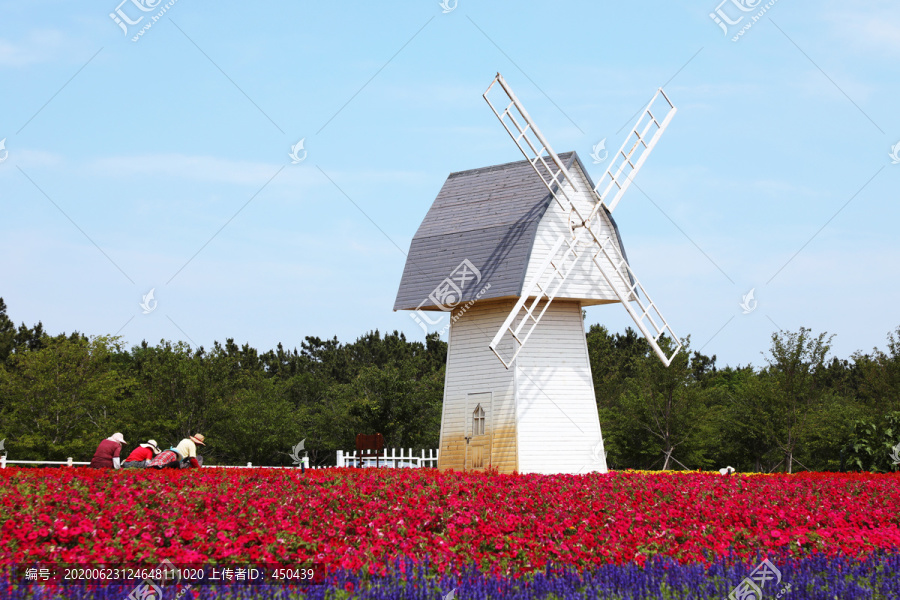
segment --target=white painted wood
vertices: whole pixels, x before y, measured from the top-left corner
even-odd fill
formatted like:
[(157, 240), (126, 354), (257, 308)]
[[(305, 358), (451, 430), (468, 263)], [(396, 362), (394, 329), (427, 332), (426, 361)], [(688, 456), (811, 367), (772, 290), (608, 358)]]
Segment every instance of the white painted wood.
[(518, 450), (520, 473), (584, 473), (592, 471), (607, 472), (601, 432), (583, 324), (581, 302), (556, 299), (551, 305), (529, 342), (517, 358), (517, 426), (519, 437)]
[[(466, 470), (483, 470), (492, 467), (491, 452), (493, 429), (492, 391), (467, 393), (466, 421), (467, 419)], [(483, 431), (479, 432), (475, 420), (477, 408), (483, 411), (484, 422)]]
[(515, 420), (513, 374), (496, 359), (488, 346), (491, 337), (513, 306), (513, 300), (476, 301), (461, 315), (457, 312), (450, 328), (439, 456), (439, 468), (463, 470), (466, 458), (466, 439), (470, 417), (467, 398), (470, 393), (491, 392), (491, 423), (490, 464), (501, 471), (510, 472), (516, 469), (515, 448)]
[(471, 413), (477, 403), (474, 394), (490, 392), (490, 465), (502, 472), (543, 473), (583, 473), (591, 471), (606, 471), (600, 428), (581, 313), (582, 305), (579, 301), (559, 300), (552, 303), (525, 350), (519, 356), (515, 368), (506, 370), (488, 348), (489, 336), (505, 318), (513, 301), (478, 301), (452, 323), (449, 344), (442, 421), (439, 468), (463, 470), (466, 466), (466, 436), (471, 434)]
[[(585, 240), (584, 246), (586, 251), (559, 290), (556, 298), (580, 299), (584, 305), (618, 302), (618, 298), (592, 261), (588, 252), (592, 245)], [(569, 235), (569, 216), (558, 203), (551, 202), (538, 227), (535, 241), (524, 280), (526, 284), (539, 274), (540, 269), (554, 245), (561, 235)], [(581, 214), (586, 215), (590, 213), (596, 203), (585, 176), (576, 162), (568, 172), (577, 183), (578, 191), (574, 190), (566, 183), (566, 195), (576, 206)], [(604, 211), (600, 211), (597, 216), (597, 223), (592, 229), (602, 239), (611, 238), (611, 247), (616, 258), (622, 258), (619, 249), (619, 239), (611, 222)], [(623, 293), (627, 288), (623, 285)]]

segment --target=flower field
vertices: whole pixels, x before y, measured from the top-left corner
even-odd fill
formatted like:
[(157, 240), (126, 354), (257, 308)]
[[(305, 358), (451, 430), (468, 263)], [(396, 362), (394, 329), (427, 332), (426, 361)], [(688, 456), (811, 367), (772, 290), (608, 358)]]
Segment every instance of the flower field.
[[(900, 475), (824, 474), (728, 476), (700, 473), (618, 473), (563, 476), (442, 473), (428, 469), (335, 469), (301, 472), (275, 469), (115, 472), (77, 469), (7, 469), (0, 472), (0, 523), (2, 563), (8, 566), (43, 563), (156, 564), (166, 558), (175, 564), (319, 564), (327, 570), (329, 585), (308, 587), (255, 586), (186, 590), (186, 597), (299, 597), (440, 597), (441, 592), (458, 587), (457, 597), (598, 597), (634, 598), (687, 597), (677, 590), (692, 590), (691, 598), (724, 597), (765, 557), (780, 568), (785, 581), (793, 584), (792, 597), (855, 598), (900, 597), (896, 573), (900, 570)], [(123, 597), (116, 585), (102, 591), (65, 586), (34, 591), (7, 576), (5, 597)], [(675, 590), (659, 597), (660, 589)]]

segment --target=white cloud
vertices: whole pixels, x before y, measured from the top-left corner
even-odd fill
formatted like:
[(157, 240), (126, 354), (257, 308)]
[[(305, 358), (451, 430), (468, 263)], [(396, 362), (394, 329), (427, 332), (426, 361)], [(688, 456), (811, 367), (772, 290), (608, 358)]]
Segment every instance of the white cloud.
[(887, 59), (900, 57), (900, 6), (895, 2), (875, 2), (864, 5), (853, 4), (853, 10), (846, 10), (846, 4), (840, 3), (840, 8), (827, 14), (826, 19), (832, 23), (833, 34), (847, 44), (850, 49), (862, 54), (872, 55)]
[(183, 178), (208, 182), (213, 182), (260, 185), (269, 179), (281, 165), (256, 162), (231, 160), (208, 156), (192, 156), (172, 153), (100, 158), (89, 163), (89, 169), (110, 177), (159, 176)]
[[(303, 186), (330, 184), (312, 163), (297, 165), (288, 164), (287, 153), (283, 164), (228, 159), (211, 156), (195, 156), (171, 153), (98, 158), (88, 163), (88, 169), (105, 177), (125, 178), (139, 176), (168, 177), (207, 182), (242, 184), (260, 186), (271, 178), (282, 166), (287, 165), (272, 184)], [(368, 169), (347, 170), (335, 169), (325, 166), (324, 171), (341, 186), (349, 182), (414, 184), (426, 181), (426, 175), (418, 172)]]
[(0, 66), (22, 67), (52, 60), (61, 55), (66, 41), (65, 37), (61, 32), (54, 30), (32, 30), (23, 40), (15, 41), (0, 38)]

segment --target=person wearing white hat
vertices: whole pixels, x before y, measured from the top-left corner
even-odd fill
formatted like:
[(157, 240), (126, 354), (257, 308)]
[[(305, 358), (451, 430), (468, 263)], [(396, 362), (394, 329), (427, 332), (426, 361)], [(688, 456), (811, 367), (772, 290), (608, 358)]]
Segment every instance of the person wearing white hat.
[(120, 469), (120, 457), (122, 446), (126, 443), (122, 434), (117, 432), (100, 443), (90, 463), (90, 467), (95, 468), (111, 468)]
[(150, 460), (160, 451), (155, 440), (151, 439), (141, 444), (131, 452), (122, 464), (122, 468), (144, 468)]
[(182, 467), (191, 468), (200, 468), (202, 458), (198, 460), (197, 449), (197, 444), (204, 445), (205, 438), (203, 434), (197, 433), (182, 440), (174, 449), (180, 456)]
[(158, 469), (169, 468), (179, 468), (183, 467), (190, 468), (200, 468), (202, 465), (202, 457), (198, 457), (196, 444), (205, 445), (204, 441), (205, 437), (201, 434), (197, 433), (184, 439), (176, 446), (167, 450), (162, 452), (150, 461), (147, 466)]

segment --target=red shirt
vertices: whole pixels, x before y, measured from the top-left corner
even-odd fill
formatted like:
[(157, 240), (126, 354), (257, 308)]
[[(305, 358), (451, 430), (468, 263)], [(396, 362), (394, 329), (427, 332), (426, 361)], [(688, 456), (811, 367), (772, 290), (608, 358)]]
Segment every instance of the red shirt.
[(141, 461), (149, 460), (153, 458), (154, 454), (152, 449), (142, 446), (138, 446), (127, 457), (124, 462)]
[(113, 468), (113, 458), (120, 456), (121, 450), (121, 444), (105, 438), (99, 445), (91, 462), (90, 467), (97, 468)]

